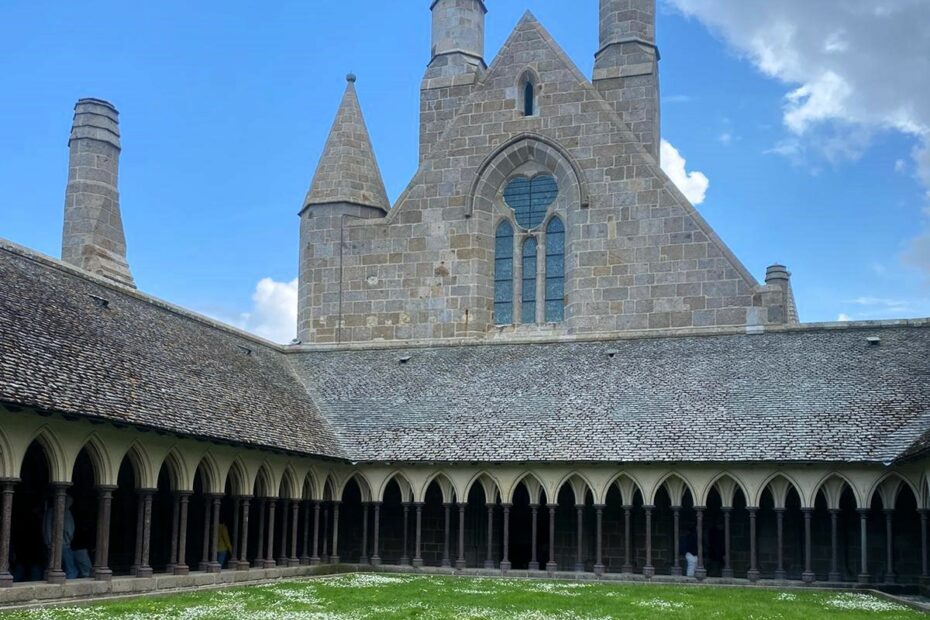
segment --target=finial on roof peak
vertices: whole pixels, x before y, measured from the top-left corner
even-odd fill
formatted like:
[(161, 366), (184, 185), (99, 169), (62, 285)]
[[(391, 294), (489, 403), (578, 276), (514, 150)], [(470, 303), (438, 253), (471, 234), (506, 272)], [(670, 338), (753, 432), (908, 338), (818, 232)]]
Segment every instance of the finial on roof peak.
[(355, 83), (357, 79), (357, 76), (353, 73), (351, 72), (346, 75), (346, 78), (347, 82), (351, 83)]

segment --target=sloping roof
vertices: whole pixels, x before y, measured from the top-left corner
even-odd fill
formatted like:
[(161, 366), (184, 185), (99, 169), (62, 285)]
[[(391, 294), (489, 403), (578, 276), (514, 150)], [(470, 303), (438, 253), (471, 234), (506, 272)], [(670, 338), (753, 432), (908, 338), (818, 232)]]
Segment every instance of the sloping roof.
[[(360, 461), (855, 461), (889, 462), (901, 455), (930, 428), (930, 324), (923, 327), (877, 327), (830, 329), (799, 329), (762, 334), (651, 338), (543, 344), (496, 344), (426, 348), (304, 352), (292, 358), (323, 411), (343, 439), (347, 457)], [(866, 342), (871, 335), (881, 336), (879, 346)]]
[(344, 202), (380, 208), (387, 211), (390, 207), (383, 182), (355, 89), (355, 76), (349, 75), (345, 91), (304, 203), (304, 207), (314, 204)]
[(340, 456), (339, 445), (328, 422), (320, 415), (281, 352), (257, 339), (220, 327), (135, 292), (107, 283), (56, 262), (0, 241), (0, 402), (87, 416), (201, 437), (324, 456)]

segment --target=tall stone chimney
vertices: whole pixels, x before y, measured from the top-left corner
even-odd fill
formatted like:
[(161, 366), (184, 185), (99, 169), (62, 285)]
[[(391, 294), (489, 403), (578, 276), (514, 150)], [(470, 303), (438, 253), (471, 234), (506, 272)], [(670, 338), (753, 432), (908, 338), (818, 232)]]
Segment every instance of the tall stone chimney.
[(613, 106), (647, 150), (659, 161), (660, 127), (659, 86), (658, 64), (659, 56), (655, 41), (656, 0), (600, 0), (599, 23), (599, 49), (595, 56), (593, 83), (598, 90)]
[(84, 97), (76, 103), (69, 143), (69, 171), (66, 195), (61, 257), (63, 261), (128, 286), (135, 287), (126, 258), (126, 245), (120, 211), (118, 188), (118, 167), (121, 148), (117, 109), (107, 101)]
[(420, 162), (427, 158), (431, 150), (486, 68), (484, 57), (484, 36), (486, 8), (483, 0), (436, 0), (431, 4), (432, 28), (431, 59), (421, 83), (420, 128)]

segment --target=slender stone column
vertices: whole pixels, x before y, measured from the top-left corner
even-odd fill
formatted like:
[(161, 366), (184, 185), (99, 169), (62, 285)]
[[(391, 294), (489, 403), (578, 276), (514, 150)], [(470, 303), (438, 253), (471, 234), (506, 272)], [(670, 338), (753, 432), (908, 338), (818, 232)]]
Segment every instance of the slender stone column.
[(555, 558), (555, 518), (556, 504), (548, 504), (549, 520), (549, 559), (546, 565), (547, 572), (554, 573), (557, 569), (557, 564)]
[(134, 545), (133, 563), (130, 568), (130, 574), (134, 576), (136, 575), (141, 564), (143, 530), (144, 524), (144, 504), (141, 498), (141, 494), (137, 491), (136, 498), (136, 527)]
[(626, 573), (632, 573), (631, 535), (631, 513), (632, 505), (623, 505), (624, 515), (624, 542), (625, 550), (624, 563), (621, 569), (621, 572)]
[(333, 500), (333, 522), (332, 545), (332, 553), (329, 559), (331, 564), (339, 564), (340, 560), (338, 553), (339, 513), (340, 515), (340, 501)]
[(511, 504), (502, 504), (503, 516), (503, 522), (502, 526), (503, 530), (503, 543), (502, 560), (499, 566), (503, 574), (511, 569), (511, 563), (509, 559), (509, 520)]
[(328, 563), (329, 561), (328, 547), (329, 535), (329, 509), (327, 505), (322, 506), (323, 515), (322, 544), (321, 563)]
[(409, 513), (409, 503), (403, 502), (402, 506), (403, 508), (403, 518), (402, 555), (399, 561), (399, 565), (409, 565), (410, 563), (408, 552)]
[(290, 501), (287, 497), (281, 500), (280, 522), (281, 520), (281, 534), (277, 560), (276, 561), (277, 566), (284, 567), (288, 566), (287, 544), (289, 527), (288, 520)]
[(290, 555), (288, 559), (288, 566), (292, 567), (300, 565), (300, 560), (297, 554), (299, 519), (299, 510), (300, 508), (299, 501), (295, 500), (291, 502), (291, 542)]
[(373, 552), (371, 558), (371, 562), (372, 566), (379, 566), (381, 563), (381, 558), (379, 554), (380, 513), (381, 501), (377, 502), (374, 502), (374, 506), (373, 541)]
[(584, 565), (583, 548), (583, 505), (576, 505), (576, 562), (574, 568), (575, 572), (583, 572), (585, 567)]
[(777, 564), (774, 578), (777, 580), (783, 580), (787, 577), (784, 569), (783, 544), (783, 524), (785, 508), (775, 508), (777, 528)]
[(747, 574), (747, 578), (752, 582), (758, 581), (760, 575), (757, 562), (757, 546), (756, 523), (756, 519), (758, 508), (754, 507), (746, 507), (749, 514), (749, 521), (750, 531), (749, 535), (750, 541), (750, 567)]
[(263, 563), (263, 568), (272, 568), (276, 566), (273, 549), (275, 525), (276, 499), (270, 497), (267, 501), (268, 506), (267, 529), (267, 534), (266, 557)]
[(422, 512), (423, 502), (415, 502), (415, 543), (413, 563), (413, 567), (423, 567), (423, 560), (421, 556), (422, 519)]
[[(112, 493), (116, 486), (106, 486), (102, 485), (98, 487), (98, 516), (95, 560), (93, 570), (93, 575), (96, 580), (103, 581), (110, 581), (113, 573), (108, 564), (112, 500)], [(172, 563), (176, 562), (176, 531), (173, 537), (172, 558)], [(3, 555), (1, 563), (8, 557), (8, 549), (4, 550), (0, 546), (0, 551)], [(2, 571), (0, 571), (0, 585), (4, 585)], [(4, 493), (6, 493), (6, 485), (4, 485)]]
[[(179, 527), (180, 499), (178, 493), (173, 493), (172, 512), (170, 550), (169, 562), (166, 566), (166, 573), (173, 574), (177, 561), (178, 543)], [(100, 534), (98, 526), (98, 550), (99, 548), (99, 538)]]
[(175, 575), (187, 575), (190, 569), (186, 563), (187, 529), (188, 531), (188, 513), (190, 492), (184, 491), (178, 492), (179, 504), (178, 539), (178, 550), (177, 563), (174, 567), (173, 571)]
[(539, 566), (537, 548), (537, 536), (538, 526), (537, 522), (538, 516), (538, 504), (530, 504), (532, 517), (531, 524), (531, 558), (528, 567), (529, 570), (534, 571), (539, 571)]
[(210, 496), (205, 493), (203, 494), (204, 510), (204, 516), (203, 539), (201, 560), (198, 564), (198, 570), (205, 571), (209, 570), (210, 556), (210, 527), (212, 519)]
[(239, 549), (239, 557), (237, 565), (237, 570), (248, 570), (249, 564), (247, 559), (249, 524), (250, 498), (246, 496), (241, 499), (241, 509), (242, 513), (241, 538)]
[(838, 568), (838, 521), (839, 509), (830, 509), (829, 512), (831, 520), (831, 568), (828, 577), (829, 582), (838, 582), (841, 578)]
[[(319, 501), (314, 502), (313, 540), (312, 555), (310, 561), (311, 565), (319, 565), (321, 561), (318, 551), (319, 551), (319, 533), (320, 511), (321, 506)], [(376, 543), (376, 550), (377, 548), (377, 541)]]
[[(13, 585), (13, 577), (9, 569), (12, 508), (12, 504), (14, 497), (15, 482), (11, 480), (2, 480), (2, 512), (0, 512), (0, 587), (8, 587)], [(100, 549), (98, 541), (98, 551)], [(99, 534), (100, 528), (97, 529)]]
[(155, 491), (152, 489), (143, 489), (140, 493), (143, 508), (142, 513), (143, 517), (142, 538), (140, 564), (136, 573), (136, 577), (151, 577), (153, 574), (153, 570), (149, 563), (151, 535), (152, 505), (153, 497)]
[(66, 494), (68, 483), (52, 483), (53, 497), (53, 516), (50, 542), (51, 542), (50, 555), (45, 577), (49, 583), (60, 584), (65, 582), (66, 576), (62, 568), (63, 531)]
[(267, 498), (258, 498), (258, 505), (259, 521), (257, 535), (257, 544), (256, 557), (253, 563), (253, 567), (260, 568), (264, 567), (264, 544), (266, 533), (265, 531)]
[(593, 568), (596, 575), (601, 576), (604, 572), (603, 558), (602, 551), (602, 536), (603, 514), (604, 505), (595, 505), (596, 517), (596, 534), (595, 538), (596, 550), (595, 563)]
[(894, 572), (893, 557), (893, 518), (894, 508), (884, 508), (885, 515), (886, 535), (886, 562), (885, 583), (890, 584), (895, 583), (896, 577)]
[(494, 567), (492, 544), (493, 544), (493, 514), (494, 504), (488, 502), (487, 507), (488, 520), (487, 535), (487, 550), (486, 559), (484, 563), (484, 568), (489, 569), (493, 569)]
[(644, 505), (643, 507), (645, 514), (645, 535), (646, 553), (645, 564), (643, 568), (643, 575), (647, 577), (651, 577), (655, 574), (655, 570), (652, 564), (652, 511), (655, 506), (649, 505)]
[(238, 496), (233, 496), (233, 520), (231, 538), (232, 548), (230, 552), (230, 556), (227, 561), (229, 568), (238, 568), (238, 559), (240, 520), (240, 514), (241, 498)]
[(860, 563), (860, 572), (858, 576), (858, 581), (861, 585), (869, 583), (870, 577), (868, 572), (867, 553), (867, 523), (869, 508), (860, 508), (856, 510), (860, 516), (860, 546), (861, 550)]
[(681, 557), (679, 552), (680, 540), (680, 506), (672, 506), (673, 518), (673, 565), (671, 569), (671, 576), (682, 576), (682, 570), (680, 561)]
[(362, 537), (361, 554), (359, 560), (359, 564), (363, 565), (369, 563), (368, 552), (368, 526), (369, 504), (368, 502), (362, 502)]
[(303, 534), (302, 555), (300, 561), (301, 565), (309, 565), (311, 562), (311, 557), (309, 554), (310, 522), (310, 506), (311, 502), (307, 501), (302, 502), (304, 508), (303, 527)]
[(721, 576), (728, 579), (734, 577), (731, 561), (731, 517), (732, 507), (722, 507), (722, 511), (724, 518), (724, 567), (722, 570)]
[(219, 522), (221, 507), (221, 502), (222, 496), (218, 494), (211, 495), (212, 511), (212, 533), (210, 539), (210, 559), (207, 568), (207, 572), (216, 573), (221, 571), (221, 566), (218, 560), (218, 550)]
[(812, 583), (815, 579), (815, 574), (812, 569), (812, 550), (811, 527), (813, 512), (813, 508), (802, 508), (804, 520), (804, 539), (805, 561), (805, 567), (802, 576), (802, 580), (806, 583)]
[(443, 556), (441, 564), (443, 568), (451, 568), (450, 551), (451, 519), (451, 507), (450, 503), (443, 503), (444, 513), (444, 547)]
[(702, 580), (706, 578), (707, 572), (704, 565), (703, 548), (703, 520), (704, 506), (695, 506), (696, 518), (697, 540), (697, 565), (695, 571), (695, 579)]
[(927, 509), (919, 509), (921, 528), (921, 577), (928, 577), (928, 557), (927, 534), (927, 529), (928, 513)]
[(459, 528), (458, 539), (458, 556), (456, 561), (455, 568), (460, 570), (465, 568), (466, 564), (464, 546), (464, 538), (465, 516), (466, 504), (462, 503), (459, 503), (459, 513), (458, 524)]

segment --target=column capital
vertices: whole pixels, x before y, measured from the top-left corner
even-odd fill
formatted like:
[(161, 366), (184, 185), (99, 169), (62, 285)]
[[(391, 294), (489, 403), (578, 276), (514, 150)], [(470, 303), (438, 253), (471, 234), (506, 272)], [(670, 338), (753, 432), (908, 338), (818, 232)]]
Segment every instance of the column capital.
[(746, 506), (746, 510), (751, 514), (756, 514), (754, 513), (758, 512), (759, 508), (758, 506)]
[(69, 481), (53, 481), (48, 484), (57, 491), (61, 490), (62, 492), (73, 485), (70, 481)]
[(856, 511), (860, 516), (864, 517), (868, 515), (871, 511), (871, 508), (857, 508)]
[(774, 507), (773, 509), (776, 514), (782, 514), (787, 511), (785, 507)]
[(683, 506), (679, 505), (674, 505), (674, 504), (670, 506), (670, 508), (673, 512), (677, 512), (681, 510)]
[(649, 504), (643, 504), (642, 507), (645, 510), (653, 510), (655, 507), (655, 505)]
[(514, 505), (513, 504), (508, 502), (509, 503), (501, 503), (501, 507), (505, 509), (509, 509), (510, 508)]
[(828, 508), (828, 513), (832, 515), (837, 515), (842, 511), (838, 508)]
[(100, 484), (102, 485), (95, 485), (95, 489), (99, 491), (107, 491), (112, 492), (119, 487), (116, 485)]
[(803, 514), (808, 515), (812, 515), (815, 509), (812, 507), (802, 507), (801, 510)]
[(891, 515), (894, 513), (895, 509), (896, 508), (889, 508), (883, 507), (883, 512), (887, 515)]
[(917, 511), (920, 515), (925, 516), (929, 514), (930, 514), (930, 509), (926, 508), (918, 508)]
[(721, 506), (720, 510), (724, 513), (730, 513), (734, 510), (732, 506)]
[(2, 477), (0, 480), (0, 485), (4, 485), (15, 484), (20, 483), (21, 479), (17, 477)]
[(425, 502), (421, 501), (415, 501), (411, 503), (415, 506), (413, 507), (415, 507), (419, 509), (422, 508), (425, 504)]
[(631, 504), (622, 504), (622, 506), (621, 506), (624, 510), (629, 511), (633, 509), (635, 505)]
[(174, 491), (174, 494), (178, 496), (180, 499), (185, 500), (189, 499), (193, 492), (188, 490), (177, 490), (179, 491)]
[(593, 507), (598, 510), (603, 510), (607, 508), (607, 506), (606, 504), (602, 504), (596, 503), (592, 505), (594, 506)]
[(706, 506), (702, 505), (694, 505), (692, 508), (696, 511), (698, 511), (703, 512), (705, 509), (706, 511)]

